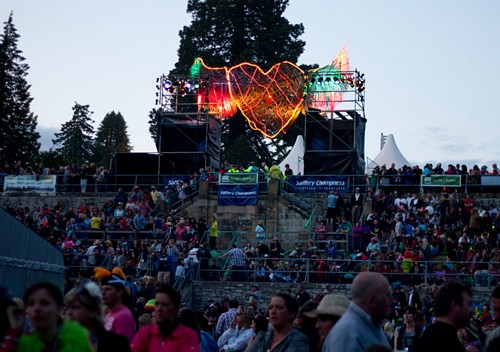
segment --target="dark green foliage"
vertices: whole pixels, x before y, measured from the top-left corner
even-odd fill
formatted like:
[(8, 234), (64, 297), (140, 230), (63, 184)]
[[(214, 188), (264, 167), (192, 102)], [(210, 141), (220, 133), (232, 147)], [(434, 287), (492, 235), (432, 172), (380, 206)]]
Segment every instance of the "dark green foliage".
[(97, 131), (94, 147), (94, 151), (93, 160), (97, 165), (102, 166), (109, 167), (112, 156), (118, 152), (130, 152), (131, 150), (130, 141), (127, 132), (127, 125), (123, 117), (120, 112), (116, 113), (113, 111), (105, 115)]
[(32, 101), (29, 91), (30, 86), (27, 82), (26, 78), (28, 74), (29, 67), (17, 46), (19, 35), (13, 23), (13, 16), (11, 12), (8, 20), (4, 24), (4, 31), (0, 38), (0, 155), (1, 161), (6, 162), (11, 164), (19, 161), (23, 164), (32, 161), (33, 157), (38, 153), (40, 146), (38, 142), (40, 135), (36, 132), (37, 122), (37, 116), (30, 111), (30, 105)]
[(51, 140), (56, 148), (56, 149), (64, 158), (67, 164), (75, 163), (78, 165), (89, 162), (91, 158), (94, 144), (93, 138), (94, 132), (93, 126), (90, 124), (94, 122), (90, 117), (93, 113), (89, 109), (89, 105), (81, 105), (76, 102), (72, 109), (74, 113), (72, 119), (66, 122), (62, 125), (60, 133), (55, 133), (56, 139)]

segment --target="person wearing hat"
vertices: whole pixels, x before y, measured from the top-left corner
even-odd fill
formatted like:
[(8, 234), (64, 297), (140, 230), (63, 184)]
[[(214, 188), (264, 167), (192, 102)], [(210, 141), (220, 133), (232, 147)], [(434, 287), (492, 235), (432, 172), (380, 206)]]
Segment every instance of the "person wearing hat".
[(319, 350), (321, 350), (327, 336), (330, 331), (343, 314), (345, 313), (349, 305), (349, 299), (344, 296), (336, 294), (326, 294), (321, 300), (317, 307), (313, 310), (303, 314), (307, 317), (316, 319), (316, 324), (315, 326), (319, 334)]
[(130, 342), (134, 336), (136, 328), (135, 324), (135, 320), (131, 311), (125, 304), (130, 300), (127, 289), (126, 278), (120, 268), (115, 267), (111, 272), (103, 268), (94, 268), (95, 277), (99, 280), (102, 294), (102, 302), (107, 307), (108, 311), (105, 316), (104, 321), (104, 327), (109, 331), (125, 336)]

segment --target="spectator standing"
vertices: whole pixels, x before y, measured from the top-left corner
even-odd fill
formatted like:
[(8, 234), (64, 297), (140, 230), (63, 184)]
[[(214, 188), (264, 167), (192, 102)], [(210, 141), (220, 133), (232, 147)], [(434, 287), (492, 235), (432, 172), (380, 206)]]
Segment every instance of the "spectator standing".
[(86, 330), (77, 323), (65, 321), (61, 318), (61, 313), (63, 306), (63, 296), (60, 290), (53, 283), (42, 282), (33, 285), (27, 288), (24, 294), (24, 303), (26, 307), (26, 312), (33, 329), (33, 333), (27, 334), (23, 334), (23, 328), (25, 324), (25, 313), (23, 309), (17, 306), (12, 305), (7, 309), (7, 313), (10, 324), (10, 328), (4, 338), (3, 343), (0, 348), (1, 351), (38, 352), (48, 351), (67, 352), (77, 351), (84, 352), (91, 352), (92, 349), (88, 340), (88, 334)]
[(360, 221), (363, 209), (363, 204), (364, 198), (362, 194), (360, 193), (360, 189), (361, 188), (357, 187), (355, 189), (355, 193), (351, 196), (352, 214), (352, 223), (356, 223)]
[(286, 293), (279, 293), (271, 298), (269, 306), (269, 321), (273, 328), (266, 333), (257, 335), (247, 352), (254, 352), (269, 351), (278, 352), (309, 352), (309, 347), (308, 338), (297, 330), (293, 328), (292, 324), (299, 311), (299, 305), (295, 298)]
[[(486, 340), (485, 345), (484, 352), (491, 352), (500, 351), (500, 324), (495, 329), (489, 333)], [(498, 322), (500, 322), (500, 286), (498, 286), (492, 291), (491, 304), (494, 314), (494, 319)]]
[(114, 268), (112, 272), (109, 271), (103, 268), (95, 268), (94, 270), (96, 278), (100, 280), (103, 304), (107, 307), (108, 311), (105, 317), (105, 325), (106, 330), (125, 336), (130, 342), (135, 334), (135, 320), (131, 311), (124, 303), (131, 298), (128, 296), (126, 279), (124, 273), (118, 268)]
[(210, 235), (209, 244), (210, 249), (213, 250), (216, 248), (216, 243), (218, 235), (218, 225), (217, 220), (215, 216), (212, 216), (212, 223), (209, 231)]
[(229, 300), (228, 305), (229, 303), (229, 308), (227, 312), (225, 312), (220, 315), (216, 325), (215, 332), (215, 338), (218, 339), (225, 331), (229, 329), (231, 323), (235, 318), (237, 314), (237, 309), (239, 305), (239, 301), (232, 299), (234, 300)]
[(302, 283), (299, 283), (297, 287), (297, 292), (295, 296), (299, 304), (299, 307), (303, 306), (304, 304), (310, 300), (310, 295), (305, 289)]
[(332, 226), (336, 220), (338, 214), (337, 213), (337, 201), (338, 197), (336, 196), (334, 191), (331, 191), (329, 195), (327, 197), (327, 205), (326, 218), (329, 225)]
[(434, 299), (434, 313), (436, 317), (436, 321), (425, 330), (417, 344), (415, 351), (420, 352), (439, 352), (443, 351), (452, 352), (462, 352), (466, 350), (460, 342), (457, 335), (459, 329), (467, 326), (470, 318), (472, 295), (471, 289), (467, 286), (456, 281), (450, 280), (440, 287), (436, 293)]
[(232, 281), (241, 281), (243, 277), (244, 263), (244, 252), (233, 243), (232, 245), (232, 249), (221, 255), (223, 257), (230, 256), (230, 262), (232, 274)]
[(389, 347), (389, 343), (382, 329), (382, 323), (388, 312), (392, 303), (390, 286), (388, 281), (385, 277), (378, 273), (372, 272), (362, 272), (355, 277), (351, 286), (352, 300), (346, 312), (328, 334), (323, 347), (323, 352), (362, 352), (372, 345), (381, 344)]
[(66, 310), (66, 314), (69, 319), (77, 322), (88, 330), (90, 342), (94, 351), (103, 352), (112, 350), (118, 352), (129, 352), (129, 340), (124, 336), (107, 331), (104, 327), (102, 296), (100, 289), (94, 282), (89, 282), (84, 287), (78, 288), (74, 288), (65, 296)]
[(178, 314), (181, 301), (181, 295), (169, 285), (162, 285), (157, 290), (155, 297), (154, 311), (156, 320), (155, 324), (145, 326), (140, 329), (132, 341), (130, 346), (132, 352), (182, 351), (183, 352), (187, 351), (200, 352), (200, 342), (197, 332), (179, 322)]
[(265, 237), (265, 233), (264, 220), (260, 219), (259, 219), (255, 229), (256, 234), (256, 238), (258, 242), (260, 242), (264, 241)]
[(344, 296), (336, 294), (326, 294), (321, 300), (316, 309), (310, 312), (304, 313), (305, 316), (316, 319), (316, 324), (315, 326), (319, 333), (319, 337), (318, 350), (321, 350), (326, 338), (328, 334), (343, 314), (347, 311), (350, 300)]

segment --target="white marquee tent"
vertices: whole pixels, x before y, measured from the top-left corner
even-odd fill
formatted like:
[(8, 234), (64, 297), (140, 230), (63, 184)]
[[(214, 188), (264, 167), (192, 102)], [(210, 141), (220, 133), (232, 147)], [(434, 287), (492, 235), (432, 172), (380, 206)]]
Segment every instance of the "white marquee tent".
[(298, 135), (295, 144), (283, 161), (278, 165), (283, 173), (284, 172), (286, 164), (289, 164), (295, 176), (296, 175), (304, 175), (304, 159), (305, 149), (303, 135)]
[(367, 164), (367, 168), (366, 170), (367, 174), (371, 174), (371, 172), (377, 165), (381, 166), (385, 164), (389, 168), (393, 162), (396, 166), (394, 167), (399, 168), (405, 165), (409, 166), (410, 164), (406, 158), (403, 155), (396, 144), (394, 136), (391, 134), (389, 134), (385, 144), (377, 156), (369, 162)]

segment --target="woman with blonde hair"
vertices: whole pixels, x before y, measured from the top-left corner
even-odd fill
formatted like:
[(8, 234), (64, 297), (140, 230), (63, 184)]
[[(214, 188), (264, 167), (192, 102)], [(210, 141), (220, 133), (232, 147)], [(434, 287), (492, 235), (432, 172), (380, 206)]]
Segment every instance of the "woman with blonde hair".
[(76, 321), (89, 331), (89, 339), (93, 351), (107, 351), (112, 350), (118, 352), (129, 352), (128, 340), (125, 336), (107, 331), (104, 327), (104, 322), (102, 296), (100, 288), (94, 282), (89, 282), (84, 286), (79, 288), (75, 288), (68, 292), (65, 297), (66, 309), (66, 316), (72, 321)]

